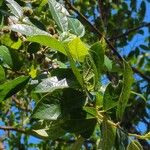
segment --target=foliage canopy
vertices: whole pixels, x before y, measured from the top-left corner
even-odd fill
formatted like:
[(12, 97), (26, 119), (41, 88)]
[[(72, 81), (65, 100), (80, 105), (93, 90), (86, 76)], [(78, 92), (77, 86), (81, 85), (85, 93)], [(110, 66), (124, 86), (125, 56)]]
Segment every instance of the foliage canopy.
[[(147, 11), (146, 5), (150, 5), (148, 0), (143, 1), (137, 0), (128, 2), (121, 0), (114, 1), (112, 0), (105, 1), (99, 0), (76, 0), (72, 1), (66, 0), (1, 0), (0, 3), (0, 102), (0, 130), (4, 131), (0, 138), (1, 142), (1, 148), (4, 144), (8, 149), (25, 149), (36, 148), (45, 150), (52, 149), (72, 150), (85, 149), (90, 150), (94, 149), (111, 150), (141, 150), (150, 148), (149, 141), (150, 137), (149, 126), (150, 112), (149, 93), (150, 74), (149, 65), (150, 36), (147, 34), (150, 30), (150, 23), (147, 23), (145, 18)], [(37, 144), (31, 140), (31, 136), (41, 139)], [(138, 42), (133, 46), (135, 39), (142, 36), (142, 42)], [(139, 124), (144, 124), (143, 130), (138, 130)]]

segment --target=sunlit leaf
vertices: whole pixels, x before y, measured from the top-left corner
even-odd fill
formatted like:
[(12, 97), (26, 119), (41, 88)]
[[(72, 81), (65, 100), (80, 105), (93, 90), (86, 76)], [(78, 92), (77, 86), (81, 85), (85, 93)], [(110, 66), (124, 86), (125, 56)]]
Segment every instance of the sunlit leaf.
[(11, 11), (11, 13), (15, 15), (16, 17), (21, 18), (23, 17), (23, 9), (22, 8), (16, 1), (12, 0), (5, 0), (10, 4), (7, 4), (7, 5)]
[(65, 7), (61, 4), (59, 3), (55, 0), (48, 0), (49, 7), (53, 18), (62, 32), (64, 32), (68, 30), (68, 21), (67, 16), (69, 16), (69, 14)]
[(80, 37), (83, 37), (85, 33), (85, 28), (84, 27), (79, 20), (74, 18), (68, 17), (68, 26), (69, 24), (68, 28), (69, 32), (76, 35)]
[(88, 49), (87, 45), (84, 44), (80, 39), (81, 38), (75, 38), (75, 39), (68, 43), (68, 45), (69, 51), (73, 58), (77, 60), (78, 61), (84, 62), (83, 61), (86, 55), (87, 55), (90, 53), (88, 52), (89, 48)]
[(59, 81), (57, 77), (50, 77), (52, 78), (48, 78), (41, 80), (43, 81), (39, 83), (36, 87), (34, 91), (36, 93), (44, 93), (51, 92), (57, 89), (69, 88), (68, 87), (68, 85), (66, 79), (63, 79)]
[(9, 28), (14, 31), (17, 32), (21, 33), (22, 34), (27, 36), (42, 35), (49, 35), (50, 37), (50, 34), (45, 31), (41, 30), (40, 29), (36, 27), (31, 25), (19, 24), (12, 24), (14, 25), (10, 25)]
[(44, 130), (46, 129), (40, 129), (36, 130), (31, 130), (34, 132), (39, 136), (46, 137), (48, 137), (48, 135), (46, 131)]
[(30, 69), (29, 75), (33, 78), (35, 78), (37, 75), (37, 70), (38, 69), (34, 68), (33, 64)]
[(36, 42), (42, 45), (47, 46), (62, 53), (66, 55), (66, 50), (65, 52), (64, 44), (60, 41), (57, 40), (57, 39), (50, 37), (52, 36), (44, 35), (37, 35), (29, 37), (28, 36), (27, 40), (32, 42)]
[(112, 61), (105, 55), (104, 59), (104, 63), (107, 68), (109, 71), (112, 70)]

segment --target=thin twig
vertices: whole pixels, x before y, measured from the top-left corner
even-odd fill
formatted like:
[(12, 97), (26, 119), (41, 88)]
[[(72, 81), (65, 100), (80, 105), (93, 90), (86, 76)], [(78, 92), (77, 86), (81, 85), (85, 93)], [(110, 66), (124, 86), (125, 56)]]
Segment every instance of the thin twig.
[(15, 131), (26, 134), (28, 133), (25, 129), (13, 127), (11, 126), (0, 126), (0, 130), (14, 131)]
[(146, 27), (150, 26), (150, 23), (145, 23), (137, 27), (130, 29), (124, 33), (114, 37), (112, 37), (108, 40), (110, 41), (119, 39), (129, 35), (129, 34), (138, 30), (144, 27)]
[(35, 132), (34, 131), (22, 128), (20, 128), (9, 126), (0, 126), (0, 130), (9, 131), (13, 131), (20, 132), (20, 133), (32, 136), (37, 137), (44, 140), (48, 138), (45, 136), (40, 135)]
[[(64, 0), (65, 2), (68, 6), (68, 7), (78, 14), (81, 20), (85, 22), (91, 29), (91, 31), (92, 31), (98, 35), (100, 40), (103, 36), (102, 32), (101, 34), (100, 31), (90, 22), (89, 22), (87, 18), (74, 7), (68, 0)], [(122, 63), (124, 59), (122, 57), (114, 47), (109, 40), (104, 37), (104, 38), (106, 42), (109, 47), (118, 58)], [(132, 67), (132, 69), (135, 73), (139, 75), (148, 82), (150, 82), (150, 78), (145, 75), (137, 69), (134, 67)], [(147, 27), (149, 25), (148, 23)]]

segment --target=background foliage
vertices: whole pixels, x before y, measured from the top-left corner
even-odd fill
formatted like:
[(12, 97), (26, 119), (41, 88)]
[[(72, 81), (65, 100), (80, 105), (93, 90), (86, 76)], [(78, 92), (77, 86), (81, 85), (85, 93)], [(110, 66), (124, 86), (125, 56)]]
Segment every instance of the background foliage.
[(132, 1), (116, 0), (75, 0), (71, 1), (67, 0), (1, 0), (0, 3), (0, 119), (0, 142), (1, 148), (10, 149), (44, 149), (73, 150), (82, 149), (93, 150), (91, 149), (114, 150), (148, 150), (150, 147), (149, 143), (150, 135), (150, 104), (149, 99), (150, 67), (150, 59), (149, 55), (150, 45), (150, 26), (148, 8), (150, 5), (150, 0), (136, 0)]

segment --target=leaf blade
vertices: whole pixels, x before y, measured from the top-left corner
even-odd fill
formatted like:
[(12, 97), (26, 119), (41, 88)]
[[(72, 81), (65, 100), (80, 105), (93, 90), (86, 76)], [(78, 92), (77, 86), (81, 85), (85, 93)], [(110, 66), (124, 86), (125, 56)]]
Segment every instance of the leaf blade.
[(48, 0), (49, 7), (53, 18), (56, 22), (61, 31), (64, 32), (68, 30), (68, 22), (67, 15), (69, 15), (68, 11), (65, 9), (63, 5), (54, 0)]
[(130, 66), (127, 62), (124, 61), (124, 65), (123, 80), (123, 85), (122, 89), (118, 102), (116, 114), (117, 118), (120, 119), (122, 118), (124, 112), (127, 105), (128, 101), (131, 91), (130, 92), (133, 81), (133, 75), (132, 77), (133, 73), (132, 70)]
[(0, 86), (0, 99), (1, 101), (5, 100), (11, 96), (15, 94), (24, 88), (25, 86), (28, 82), (29, 81), (29, 77), (27, 76), (21, 76), (13, 80), (9, 81), (8, 81), (5, 83), (1, 85)]
[(52, 36), (44, 35), (37, 35), (29, 37), (26, 39), (31, 42), (36, 42), (42, 45), (47, 46), (64, 54), (67, 55), (66, 52), (65, 48), (64, 47), (64, 43), (62, 43), (62, 42), (57, 40), (57, 39), (50, 37)]

